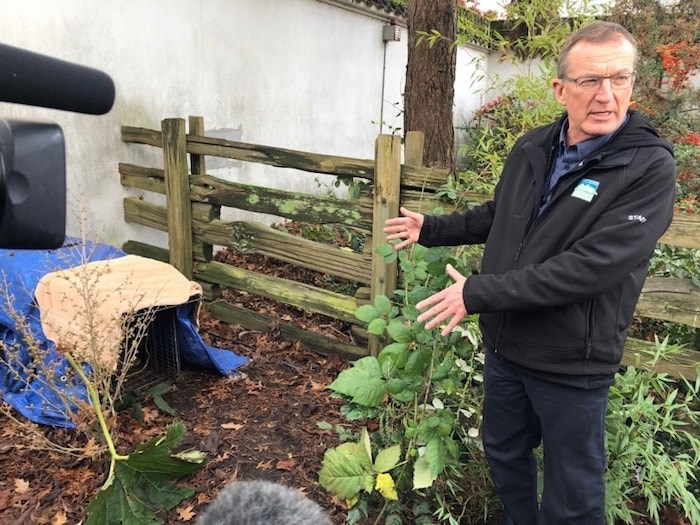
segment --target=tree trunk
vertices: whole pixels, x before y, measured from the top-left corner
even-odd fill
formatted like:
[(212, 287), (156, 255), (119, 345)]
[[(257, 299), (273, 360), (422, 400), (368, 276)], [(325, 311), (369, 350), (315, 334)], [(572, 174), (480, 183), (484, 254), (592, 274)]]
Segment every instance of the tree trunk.
[[(408, 56), (405, 97), (404, 127), (406, 131), (422, 131), (425, 135), (424, 162), (426, 166), (445, 168), (452, 171), (454, 164), (454, 142), (453, 107), (456, 61), (456, 48), (452, 45), (455, 40), (456, 30), (456, 0), (410, 0), (408, 11)], [(419, 32), (432, 33), (438, 31), (441, 36), (431, 48), (425, 39), (418, 46)]]

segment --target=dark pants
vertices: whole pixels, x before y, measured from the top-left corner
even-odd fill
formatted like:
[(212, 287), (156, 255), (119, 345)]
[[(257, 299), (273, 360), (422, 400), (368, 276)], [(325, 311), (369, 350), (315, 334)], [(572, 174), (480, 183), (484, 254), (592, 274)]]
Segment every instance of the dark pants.
[[(484, 374), (485, 396), (483, 414), (483, 441), (494, 484), (505, 509), (504, 524), (527, 525), (604, 525), (605, 497), (604, 473), (606, 464), (604, 438), (604, 420), (607, 406), (608, 388), (582, 389), (542, 380), (520, 372), (504, 361), (487, 352)], [(538, 506), (536, 459), (532, 450), (543, 442), (544, 460), (544, 483), (541, 501)]]

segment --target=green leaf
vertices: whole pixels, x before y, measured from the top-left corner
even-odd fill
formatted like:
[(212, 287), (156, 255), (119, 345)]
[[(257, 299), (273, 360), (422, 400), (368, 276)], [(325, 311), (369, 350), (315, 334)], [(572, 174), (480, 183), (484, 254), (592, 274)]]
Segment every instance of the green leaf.
[(374, 306), (369, 304), (366, 304), (359, 307), (355, 312), (355, 317), (364, 322), (368, 323), (374, 319), (379, 317), (379, 312)]
[(173, 385), (166, 383), (160, 383), (148, 389), (148, 391), (151, 395), (156, 396), (161, 396), (167, 393), (174, 391), (175, 387)]
[(446, 456), (446, 448), (440, 439), (436, 438), (432, 438), (428, 443), (425, 449), (424, 457), (428, 463), (433, 480), (443, 471), (447, 463)]
[(401, 368), (404, 366), (408, 357), (408, 347), (402, 343), (391, 343), (382, 349), (377, 357), (380, 364), (383, 365), (385, 361), (392, 361), (396, 367)]
[(172, 416), (176, 416), (177, 412), (164, 400), (162, 396), (158, 395), (153, 395), (154, 402), (159, 409), (164, 412)]
[(367, 332), (374, 335), (382, 335), (386, 327), (386, 321), (382, 318), (375, 318), (368, 324), (367, 328)]
[(136, 390), (130, 390), (122, 395), (120, 399), (116, 402), (114, 406), (116, 411), (121, 411), (126, 409), (131, 408), (139, 402), (140, 398), (139, 392)]
[(383, 243), (377, 247), (376, 253), (383, 258), (384, 262), (388, 264), (392, 263), (397, 259), (397, 253), (392, 244), (387, 243)]
[(385, 382), (382, 377), (380, 365), (375, 357), (369, 356), (356, 360), (352, 368), (342, 371), (329, 387), (331, 390), (352, 398), (353, 402), (363, 406), (374, 407), (380, 405), (385, 395)]
[(422, 456), (417, 459), (414, 466), (413, 485), (414, 490), (431, 487), (436, 478), (437, 477), (432, 475), (430, 466), (425, 456)]
[(376, 472), (383, 473), (387, 472), (395, 467), (399, 462), (401, 454), (401, 446), (397, 445), (382, 450), (378, 452), (374, 465)]
[(390, 300), (387, 296), (383, 295), (377, 295), (374, 300), (374, 305), (380, 314), (385, 315), (389, 315), (392, 308), (392, 304)]
[(392, 339), (396, 342), (401, 343), (408, 343), (412, 341), (411, 331), (409, 327), (402, 322), (398, 321), (390, 322), (387, 327), (387, 331)]
[(185, 428), (182, 423), (171, 426), (166, 435), (151, 440), (141, 445), (126, 459), (117, 461), (110, 481), (100, 490), (87, 509), (87, 525), (157, 525), (163, 523), (156, 514), (174, 508), (184, 499), (193, 495), (192, 490), (173, 485), (172, 481), (198, 470), (205, 464), (203, 453), (191, 451), (174, 456), (171, 451), (182, 441)]
[(354, 443), (345, 443), (333, 449), (328, 449), (324, 455), (323, 465), (319, 475), (319, 482), (322, 487), (342, 499), (350, 499), (354, 497), (363, 489), (368, 492), (373, 491), (374, 479), (374, 474), (368, 471), (367, 464), (361, 459), (367, 455), (364, 447)]

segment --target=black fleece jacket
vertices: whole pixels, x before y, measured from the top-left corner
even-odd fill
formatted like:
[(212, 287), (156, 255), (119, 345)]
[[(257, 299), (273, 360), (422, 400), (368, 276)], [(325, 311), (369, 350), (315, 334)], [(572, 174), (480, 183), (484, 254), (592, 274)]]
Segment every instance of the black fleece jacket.
[(426, 247), (486, 243), (480, 274), (469, 276), (462, 293), (468, 313), (480, 313), (480, 324), (487, 349), (521, 367), (546, 374), (578, 376), (611, 375), (618, 371), (628, 327), (647, 273), (649, 261), (657, 242), (672, 221), (676, 171), (671, 144), (661, 139), (651, 125), (636, 112), (630, 111), (628, 120), (609, 141), (559, 180), (548, 208), (537, 215), (565, 115), (555, 123), (529, 131), (516, 144), (507, 159), (493, 200), (466, 212), (440, 216), (426, 216), (418, 242)]

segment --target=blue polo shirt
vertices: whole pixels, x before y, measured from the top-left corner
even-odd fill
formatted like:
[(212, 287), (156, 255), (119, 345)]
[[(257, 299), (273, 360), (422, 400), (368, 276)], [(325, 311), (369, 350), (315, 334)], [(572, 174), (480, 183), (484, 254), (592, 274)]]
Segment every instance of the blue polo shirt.
[(621, 125), (611, 133), (587, 140), (569, 147), (566, 146), (566, 133), (569, 124), (567, 119), (561, 127), (558, 145), (551, 172), (548, 179), (548, 183), (542, 199), (539, 214), (549, 205), (556, 186), (561, 177), (573, 169), (581, 165), (586, 158), (600, 148), (614, 136), (619, 128), (626, 123), (629, 116), (627, 115)]

